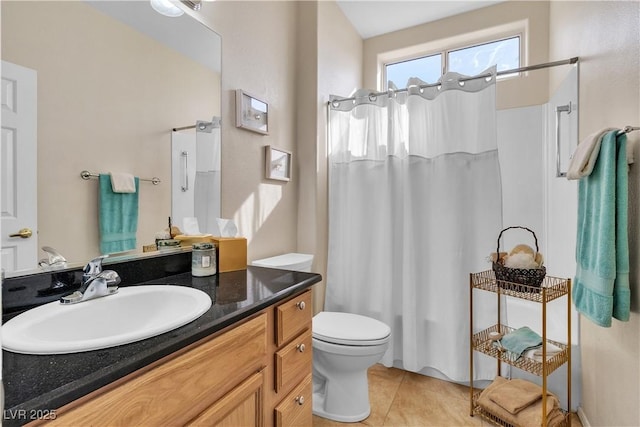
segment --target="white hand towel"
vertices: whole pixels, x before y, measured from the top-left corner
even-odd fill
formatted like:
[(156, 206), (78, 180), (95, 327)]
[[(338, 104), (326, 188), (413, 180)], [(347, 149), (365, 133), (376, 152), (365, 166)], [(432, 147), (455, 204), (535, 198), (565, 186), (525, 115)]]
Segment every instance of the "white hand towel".
[(135, 178), (132, 174), (124, 173), (116, 173), (110, 172), (112, 191), (115, 193), (135, 193), (136, 191)]
[[(542, 362), (542, 346), (540, 346), (526, 351), (524, 355), (526, 357), (534, 360), (540, 363)], [(563, 349), (558, 347), (551, 343), (547, 343), (547, 360), (554, 356), (563, 351)]]
[(567, 179), (572, 180), (580, 179), (591, 174), (600, 150), (600, 146), (602, 138), (606, 133), (617, 129), (611, 128), (606, 128), (590, 135), (580, 142), (571, 158), (567, 173)]

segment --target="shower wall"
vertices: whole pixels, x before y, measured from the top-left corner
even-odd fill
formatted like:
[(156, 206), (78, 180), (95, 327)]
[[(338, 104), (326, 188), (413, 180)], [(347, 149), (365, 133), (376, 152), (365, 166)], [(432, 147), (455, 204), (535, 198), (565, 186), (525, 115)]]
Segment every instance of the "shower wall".
[[(575, 149), (577, 138), (577, 68), (573, 68), (547, 104), (498, 111), (497, 122), (503, 193), (503, 224), (505, 228), (512, 225), (526, 226), (536, 233), (540, 250), (544, 256), (548, 274), (552, 276), (572, 278), (575, 272), (575, 249), (577, 194), (576, 182), (556, 177), (556, 150), (555, 146), (556, 130), (556, 106), (571, 102), (574, 109), (573, 115), (561, 115), (561, 170), (566, 171), (570, 154)], [(542, 328), (541, 304), (506, 297), (506, 316), (511, 327), (528, 326), (541, 334)], [(567, 297), (549, 303), (547, 313), (547, 330), (548, 338), (562, 342), (567, 342)], [(578, 344), (578, 315), (572, 307), (572, 409), (576, 410), (581, 400), (580, 391), (580, 354)], [(566, 408), (566, 384), (567, 366), (565, 365), (549, 377), (549, 389), (559, 397), (562, 405)], [(530, 232), (510, 230), (504, 233), (501, 250), (508, 251), (519, 242), (534, 246), (534, 241)], [(517, 369), (507, 370), (506, 374), (516, 378), (523, 378), (541, 384), (541, 379)]]
[(220, 235), (215, 219), (220, 218), (220, 193), (221, 149), (220, 126), (216, 122), (210, 132), (190, 131), (172, 132), (172, 147), (171, 151), (172, 175), (172, 219), (175, 225), (182, 229), (185, 218), (197, 218), (200, 232), (204, 234)]

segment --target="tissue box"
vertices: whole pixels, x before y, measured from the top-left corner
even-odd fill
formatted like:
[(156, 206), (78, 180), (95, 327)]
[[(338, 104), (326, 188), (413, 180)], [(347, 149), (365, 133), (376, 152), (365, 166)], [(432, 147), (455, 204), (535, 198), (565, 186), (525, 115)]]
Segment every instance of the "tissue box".
[(194, 235), (184, 235), (176, 235), (174, 239), (180, 241), (180, 246), (186, 247), (190, 247), (196, 243), (212, 243), (212, 234)]
[(213, 237), (211, 238), (216, 248), (217, 266), (218, 272), (224, 272), (241, 270), (245, 270), (247, 266), (247, 242), (246, 238), (228, 237)]

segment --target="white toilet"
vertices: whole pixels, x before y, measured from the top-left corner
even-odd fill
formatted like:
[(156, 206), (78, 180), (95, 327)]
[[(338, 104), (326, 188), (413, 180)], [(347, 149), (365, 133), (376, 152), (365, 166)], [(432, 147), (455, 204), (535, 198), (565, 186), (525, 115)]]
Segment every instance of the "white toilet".
[[(367, 369), (379, 361), (387, 349), (390, 337), (390, 330), (389, 326), (375, 319), (355, 314), (335, 312), (321, 312), (313, 317), (312, 332), (313, 358), (313, 414), (339, 422), (358, 422), (368, 417), (370, 413), (368, 386)], [(313, 261), (313, 255), (295, 253), (291, 253), (254, 261), (252, 265), (266, 267), (309, 272)]]

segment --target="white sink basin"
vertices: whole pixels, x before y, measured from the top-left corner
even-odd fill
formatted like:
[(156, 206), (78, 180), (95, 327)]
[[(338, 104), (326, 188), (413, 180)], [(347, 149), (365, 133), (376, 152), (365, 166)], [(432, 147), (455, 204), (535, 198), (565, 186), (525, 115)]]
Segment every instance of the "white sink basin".
[(19, 353), (32, 354), (60, 354), (81, 352), (111, 347), (146, 339), (180, 327), (198, 318), (210, 308), (212, 301), (206, 293), (194, 288), (169, 285), (144, 285), (120, 288), (116, 294), (70, 305), (63, 305), (56, 301), (29, 310), (11, 319), (2, 326), (2, 347), (7, 350)]

